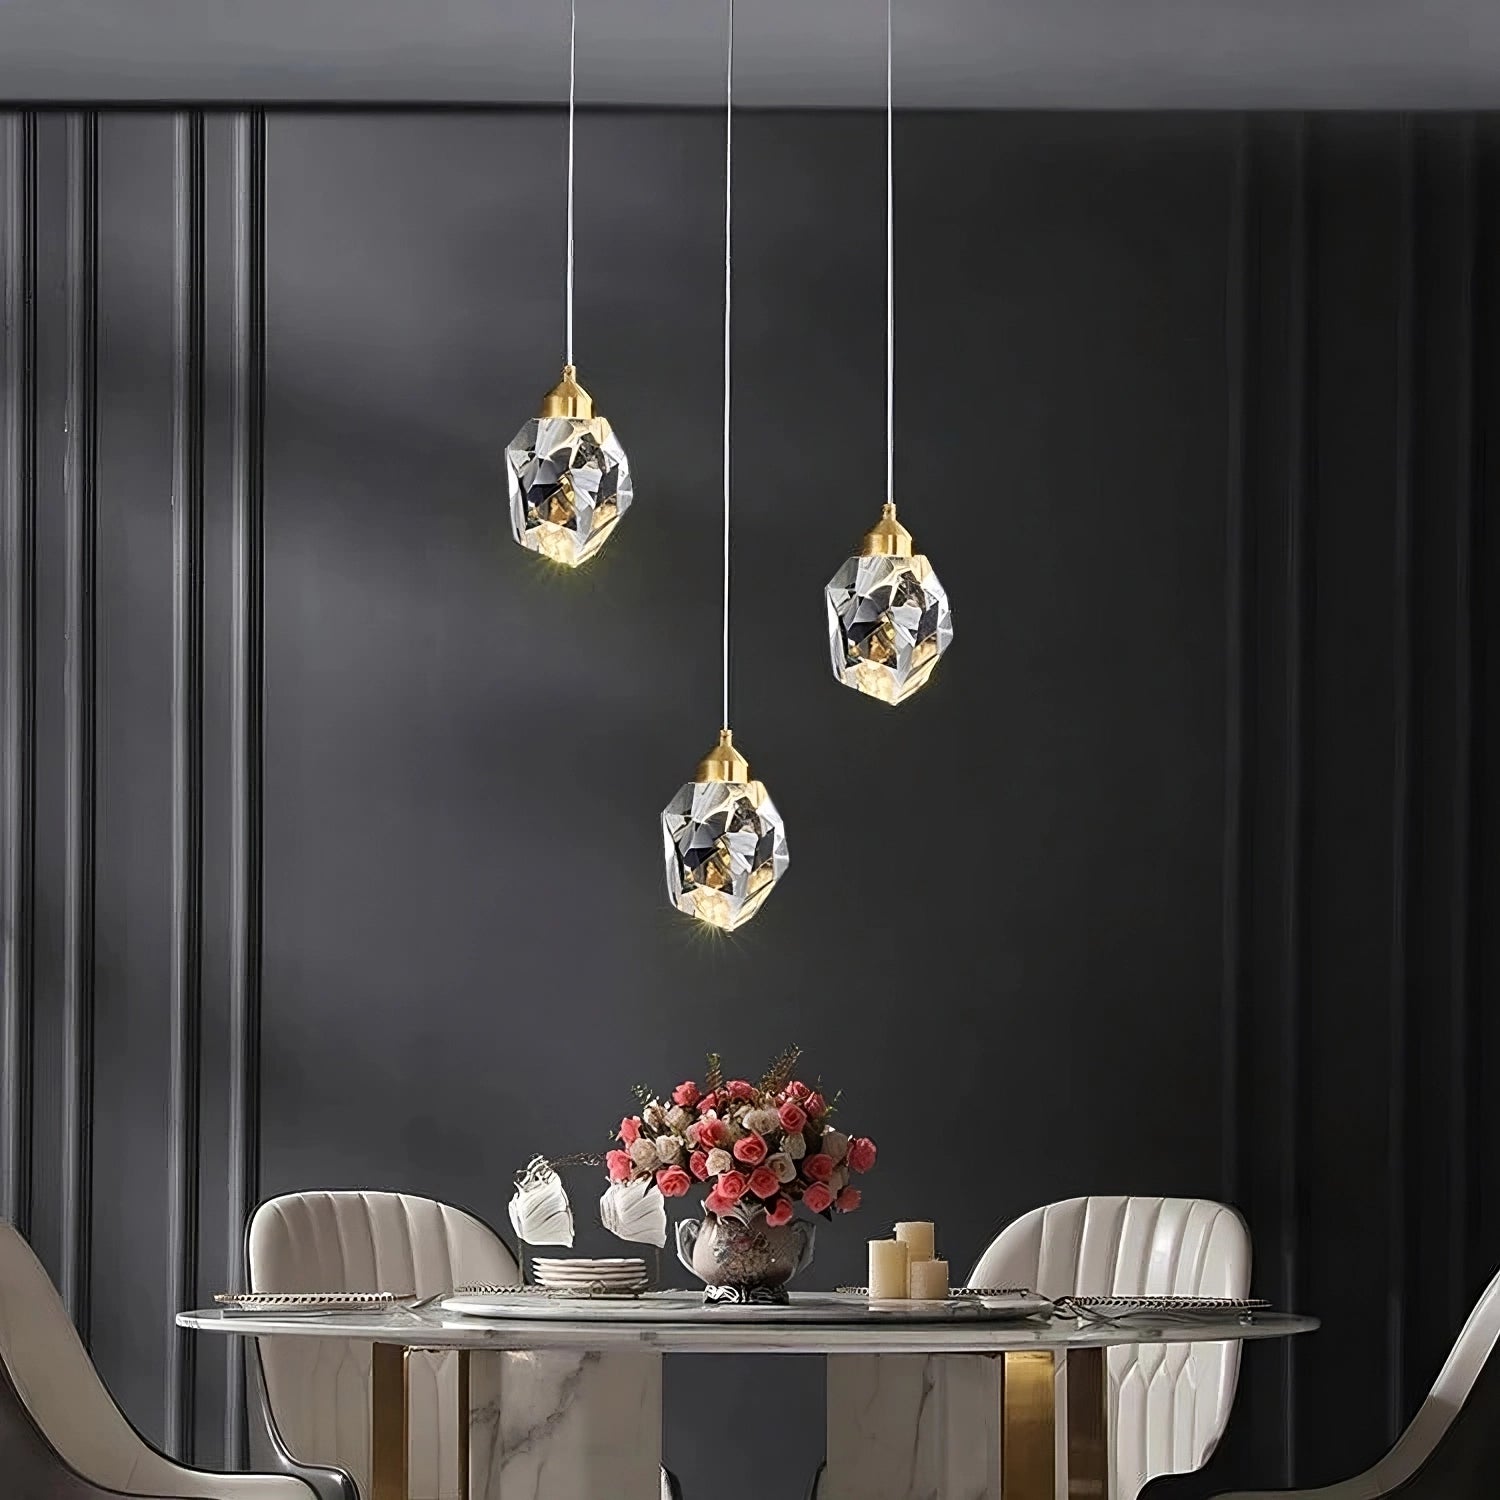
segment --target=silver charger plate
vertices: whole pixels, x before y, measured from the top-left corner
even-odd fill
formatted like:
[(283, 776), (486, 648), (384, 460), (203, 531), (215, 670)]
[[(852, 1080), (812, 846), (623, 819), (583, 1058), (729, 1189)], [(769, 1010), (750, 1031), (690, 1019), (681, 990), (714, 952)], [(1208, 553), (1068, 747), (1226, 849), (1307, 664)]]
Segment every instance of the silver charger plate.
[(224, 1312), (280, 1314), (287, 1313), (366, 1312), (384, 1310), (415, 1300), (415, 1293), (375, 1292), (317, 1293), (218, 1293), (213, 1300)]
[(739, 1321), (791, 1324), (1014, 1321), (1052, 1313), (1051, 1300), (1029, 1293), (932, 1301), (872, 1301), (863, 1295), (832, 1292), (792, 1293), (789, 1305), (704, 1304), (701, 1292), (652, 1292), (628, 1299), (572, 1298), (555, 1294), (539, 1297), (513, 1292), (482, 1295), (457, 1295), (441, 1300), (443, 1312), (474, 1318), (609, 1321), (627, 1323), (663, 1323)]
[(1109, 1320), (1139, 1317), (1203, 1318), (1222, 1319), (1227, 1317), (1246, 1316), (1269, 1310), (1272, 1304), (1266, 1299), (1187, 1296), (1095, 1296), (1081, 1295), (1058, 1299), (1057, 1310), (1060, 1315)]

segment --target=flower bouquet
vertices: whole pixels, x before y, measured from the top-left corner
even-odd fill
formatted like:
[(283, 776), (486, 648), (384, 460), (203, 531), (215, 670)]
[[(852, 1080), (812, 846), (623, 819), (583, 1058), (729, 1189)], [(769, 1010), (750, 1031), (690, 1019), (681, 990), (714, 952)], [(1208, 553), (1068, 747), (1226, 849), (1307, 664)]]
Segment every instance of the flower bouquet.
[(664, 1198), (684, 1197), (701, 1185), (705, 1220), (678, 1226), (678, 1258), (705, 1283), (712, 1301), (785, 1301), (784, 1283), (811, 1260), (814, 1226), (794, 1219), (797, 1205), (826, 1218), (858, 1209), (862, 1195), (851, 1179), (874, 1166), (877, 1147), (866, 1137), (851, 1137), (833, 1126), (838, 1101), (792, 1076), (801, 1052), (793, 1047), (780, 1055), (756, 1085), (742, 1079), (725, 1079), (718, 1054), (709, 1055), (704, 1081), (684, 1080), (665, 1101), (639, 1087), (640, 1112), (621, 1120), (617, 1145), (605, 1157), (612, 1193), (640, 1193), (654, 1186)]

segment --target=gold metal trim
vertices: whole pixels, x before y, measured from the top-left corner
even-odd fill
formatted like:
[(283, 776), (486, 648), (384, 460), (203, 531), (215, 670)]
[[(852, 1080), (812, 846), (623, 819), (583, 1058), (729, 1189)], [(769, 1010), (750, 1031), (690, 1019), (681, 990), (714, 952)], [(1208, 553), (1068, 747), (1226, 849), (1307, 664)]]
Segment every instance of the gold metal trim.
[(1105, 1351), (1102, 1347), (1069, 1349), (1065, 1356), (1067, 1422), (1068, 1500), (1109, 1500), (1109, 1454), (1108, 1444), (1107, 1385), (1105, 1375)]
[(371, 1376), (371, 1434), (370, 1481), (371, 1500), (409, 1500), (409, 1397), (408, 1350), (401, 1345), (374, 1343), (372, 1347)]
[(564, 418), (593, 419), (595, 414), (592, 396), (576, 381), (576, 368), (572, 365), (564, 365), (561, 381), (543, 398), (538, 417), (543, 419)]
[(717, 746), (698, 764), (694, 779), (698, 782), (734, 782), (743, 783), (749, 781), (749, 762), (734, 746), (731, 730), (726, 726), (720, 730)]
[(470, 1412), (471, 1408), (470, 1365), (470, 1350), (459, 1349), (457, 1359), (458, 1479), (460, 1500), (470, 1500)]
[(861, 540), (860, 555), (867, 556), (879, 555), (909, 557), (913, 555), (913, 535), (896, 520), (896, 505), (888, 501), (883, 507), (881, 521)]
[(1055, 1472), (1055, 1418), (1054, 1359), (1050, 1351), (1005, 1352), (1003, 1359), (1001, 1433), (1001, 1492), (1006, 1500), (1054, 1500)]

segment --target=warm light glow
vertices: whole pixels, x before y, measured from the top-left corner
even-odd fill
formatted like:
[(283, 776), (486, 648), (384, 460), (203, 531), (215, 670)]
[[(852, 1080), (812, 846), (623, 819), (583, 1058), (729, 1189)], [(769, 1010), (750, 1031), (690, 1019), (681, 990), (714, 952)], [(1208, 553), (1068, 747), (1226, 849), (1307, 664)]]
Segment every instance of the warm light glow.
[[(905, 701), (925, 685), (952, 639), (953, 629), (947, 595), (925, 556), (898, 551), (865, 551), (847, 559), (825, 588), (831, 665), (837, 681), (891, 706)], [(888, 515), (867, 540), (867, 546), (909, 547), (910, 536), (895, 524), (892, 507)]]
[[(756, 915), (789, 864), (783, 823), (762, 782), (748, 779), (748, 766), (726, 735), (700, 766), (698, 779), (684, 784), (662, 812), (661, 823), (669, 900), (676, 909), (715, 929), (732, 932)], [(719, 779), (732, 769), (738, 779)]]
[(577, 567), (598, 553), (631, 503), (633, 490), (627, 457), (605, 418), (593, 416), (544, 415), (527, 422), (506, 449), (506, 467), (512, 532), (518, 544), (559, 565)]

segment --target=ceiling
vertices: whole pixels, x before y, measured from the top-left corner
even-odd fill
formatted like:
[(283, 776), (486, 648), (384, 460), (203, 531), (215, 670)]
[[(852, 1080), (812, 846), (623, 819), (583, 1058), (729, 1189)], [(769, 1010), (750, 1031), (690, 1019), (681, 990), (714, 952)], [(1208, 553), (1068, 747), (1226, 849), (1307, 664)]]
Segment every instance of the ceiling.
[[(1491, 0), (989, 0), (896, 0), (897, 107), (1232, 108), (1484, 108), (1500, 103), (1500, 5)], [(13, 100), (220, 100), (545, 103), (564, 98), (567, 0), (38, 0), (5, 0), (0, 6), (0, 96)], [(868, 106), (881, 99), (884, 14), (879, 0), (740, 0), (737, 25), (739, 95), (749, 106)], [(579, 98), (614, 105), (705, 105), (721, 99), (722, 0), (580, 0)]]

